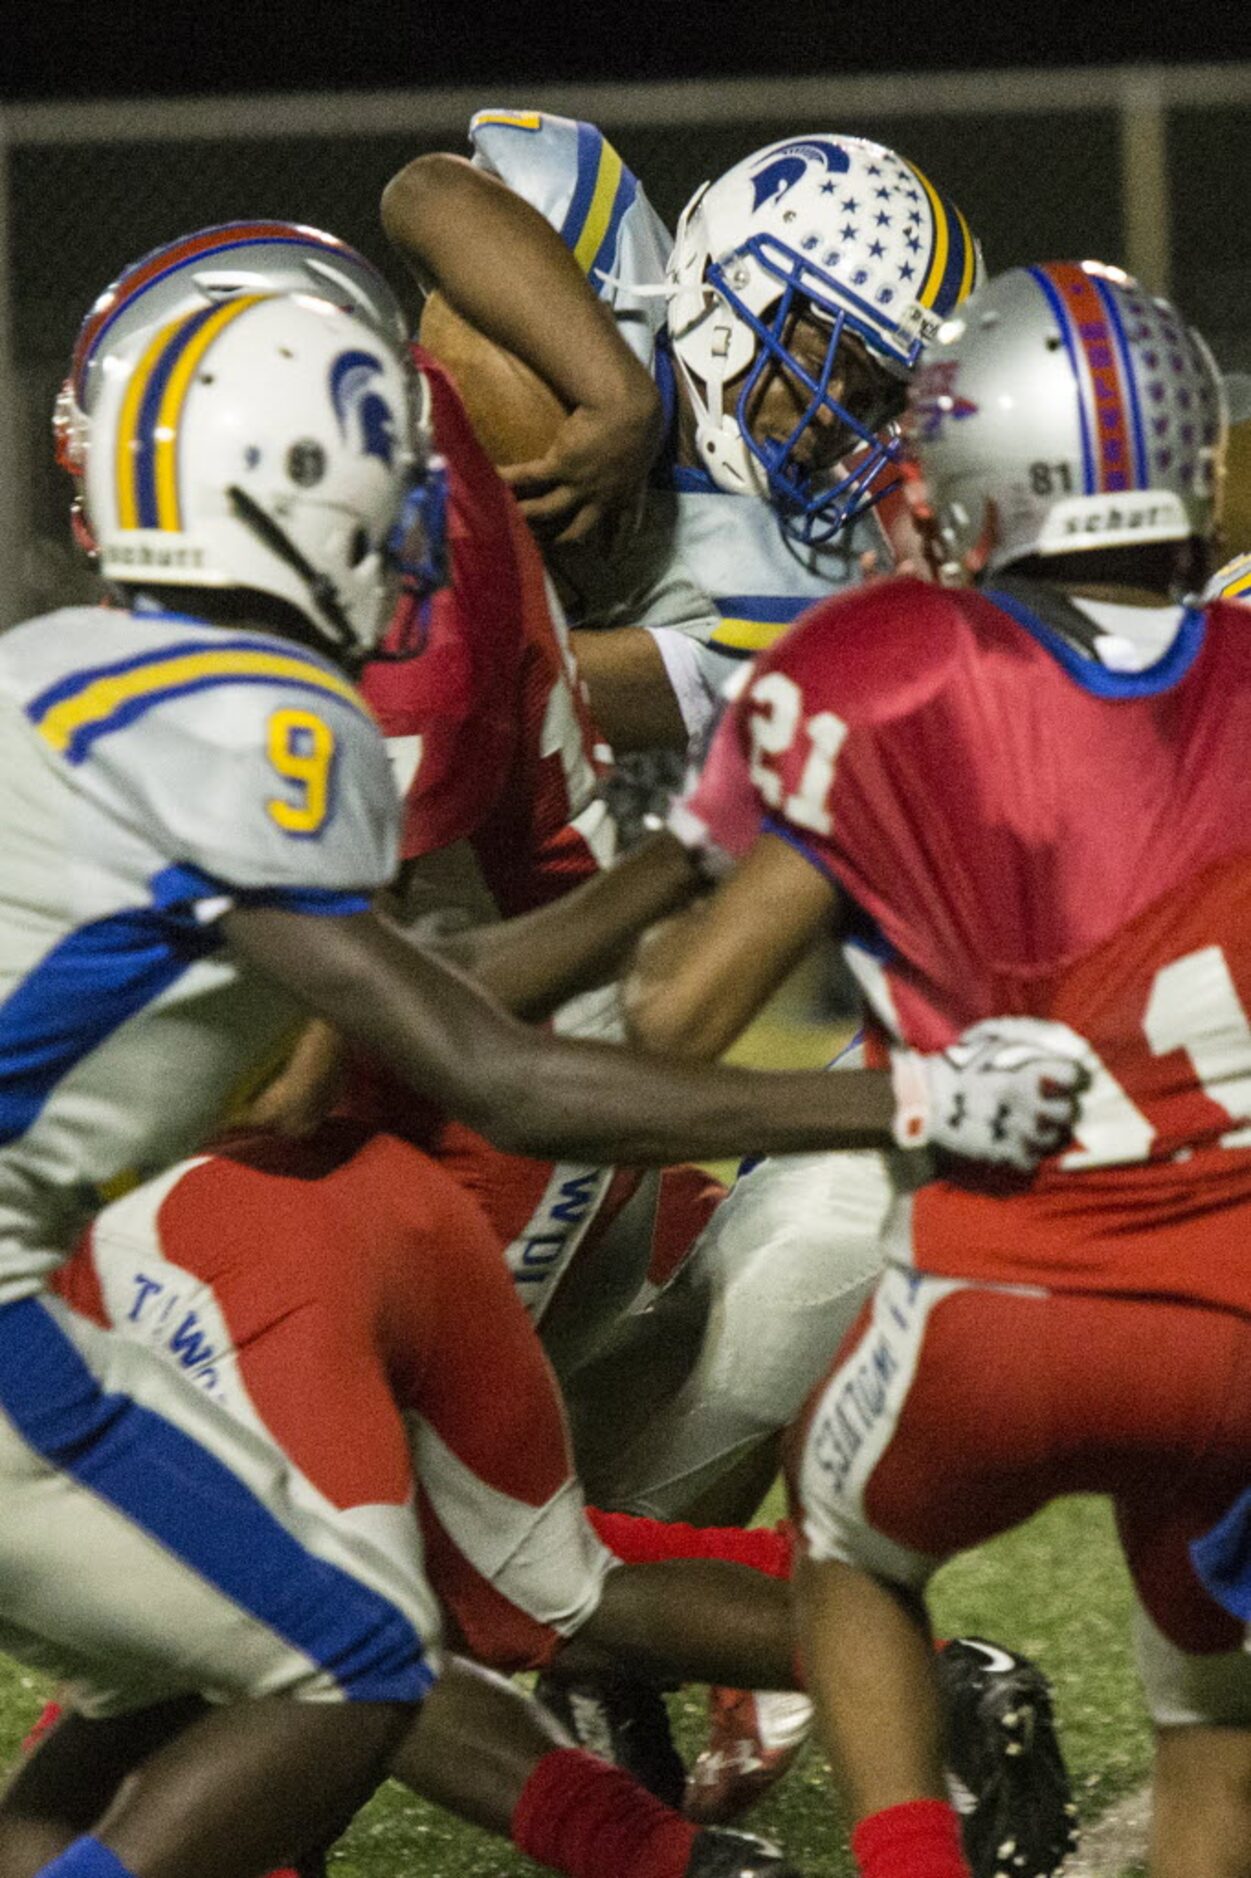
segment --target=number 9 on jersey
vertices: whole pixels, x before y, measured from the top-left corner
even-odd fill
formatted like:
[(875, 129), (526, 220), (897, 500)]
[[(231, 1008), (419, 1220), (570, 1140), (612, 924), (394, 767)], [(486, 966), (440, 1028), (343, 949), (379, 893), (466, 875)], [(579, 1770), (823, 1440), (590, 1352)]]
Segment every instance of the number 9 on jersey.
[(274, 771), (292, 788), (289, 795), (271, 797), (266, 804), (268, 815), (287, 835), (309, 837), (319, 833), (331, 812), (336, 740), (331, 727), (314, 712), (292, 708), (275, 710), (268, 721), (267, 754)]

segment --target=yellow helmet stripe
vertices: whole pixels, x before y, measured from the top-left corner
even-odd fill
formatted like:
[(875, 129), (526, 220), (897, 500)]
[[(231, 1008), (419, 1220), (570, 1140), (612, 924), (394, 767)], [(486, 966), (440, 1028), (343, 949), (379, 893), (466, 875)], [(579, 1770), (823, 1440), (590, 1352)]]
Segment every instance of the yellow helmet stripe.
[(177, 479), (178, 427), (187, 390), (208, 348), (220, 333), (263, 295), (246, 295), (187, 314), (163, 327), (152, 339), (133, 369), (123, 398), (115, 447), (115, 472), (119, 526), (124, 529), (147, 528), (177, 529), (180, 525)]
[(967, 298), (973, 287), (977, 257), (976, 243), (965, 217), (957, 204), (952, 203), (964, 242), (964, 264), (957, 299), (957, 305)]
[(153, 432), (154, 459), (153, 470), (156, 486), (157, 526), (164, 530), (181, 531), (182, 525), (178, 478), (179, 427), (185, 400), (190, 384), (206, 353), (222, 332), (250, 306), (256, 304), (262, 295), (245, 295), (223, 303), (184, 348), (170, 372), (164, 393), (161, 398)]
[(946, 272), (949, 247), (949, 220), (943, 200), (923, 172), (911, 165), (929, 201), (934, 225), (934, 246), (925, 280), (917, 297), (923, 307), (931, 307)]

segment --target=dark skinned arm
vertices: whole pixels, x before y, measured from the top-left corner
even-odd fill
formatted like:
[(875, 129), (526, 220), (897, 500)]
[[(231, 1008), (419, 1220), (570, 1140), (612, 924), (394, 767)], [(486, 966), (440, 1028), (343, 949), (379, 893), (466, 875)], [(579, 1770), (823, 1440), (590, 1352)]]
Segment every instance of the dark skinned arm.
[(442, 937), (436, 946), (440, 954), (469, 975), (506, 1009), (533, 1022), (546, 1018), (572, 997), (620, 975), (640, 932), (686, 905), (704, 890), (704, 881), (683, 845), (666, 831), (661, 831), (618, 860), (613, 866), (536, 912)]
[[(469, 845), (463, 842), (406, 864), (395, 889), (385, 897), (386, 913), (413, 944), (424, 943), (471, 977), (507, 1010), (532, 1021), (544, 1020), (570, 998), (620, 975), (640, 929), (676, 910), (702, 889), (702, 880), (681, 844), (663, 832), (607, 871), (548, 906), (506, 922), (496, 919)], [(315, 1018), (306, 1028), (286, 1064), (249, 1107), (249, 1124), (296, 1137), (312, 1131), (338, 1097), (343, 1046), (338, 1030)]]
[(225, 915), (224, 934), (232, 951), (376, 1055), (416, 1089), (508, 1151), (549, 1158), (650, 1165), (730, 1156), (745, 1151), (776, 1153), (891, 1145), (895, 1103), (887, 1073), (863, 1071), (830, 1078), (819, 1072), (760, 1072), (721, 1067), (698, 1068), (528, 1029), (505, 1013), (457, 970), (411, 944), (372, 913), (329, 919), (253, 907)]
[(838, 889), (791, 845), (775, 835), (760, 835), (744, 858), (713, 894), (645, 936), (623, 988), (629, 1039), (639, 1048), (700, 1061), (717, 1057), (734, 1041), (820, 934), (835, 929), (839, 914)]
[(560, 542), (580, 541), (606, 520), (633, 516), (662, 435), (661, 402), (650, 375), (628, 347), (567, 246), (539, 213), (497, 178), (455, 155), (436, 153), (414, 159), (390, 181), (382, 197), (381, 214), (387, 237), (423, 287), (438, 287), (455, 311), (488, 338), (520, 357), (558, 396), (570, 412), (544, 457), (502, 470), (531, 524)]
[(674, 689), (655, 638), (646, 629), (627, 627), (575, 630), (570, 635), (580, 674), (586, 686), (594, 718), (617, 753), (667, 748), (683, 754), (690, 739)]

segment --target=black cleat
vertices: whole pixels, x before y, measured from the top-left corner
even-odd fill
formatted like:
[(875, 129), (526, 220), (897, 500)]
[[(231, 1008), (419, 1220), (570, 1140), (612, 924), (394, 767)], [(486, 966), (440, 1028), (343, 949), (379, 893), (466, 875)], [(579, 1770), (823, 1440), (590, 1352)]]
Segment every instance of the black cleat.
[(965, 1854), (976, 1878), (1053, 1878), (1078, 1843), (1078, 1828), (1069, 1779), (1054, 1727), (1050, 1686), (1042, 1671), (1026, 1658), (976, 1637), (952, 1640), (937, 1653), (936, 1666), (945, 1719), (948, 1780), (953, 1804), (961, 1817)]
[(573, 1737), (578, 1746), (625, 1769), (654, 1796), (680, 1811), (685, 1790), (686, 1770), (672, 1739), (668, 1713), (662, 1694), (653, 1684), (616, 1676), (599, 1679), (564, 1680), (542, 1675), (536, 1684), (535, 1695)]
[(801, 1878), (799, 1871), (776, 1846), (757, 1836), (719, 1827), (711, 1827), (700, 1830), (693, 1843), (683, 1878)]

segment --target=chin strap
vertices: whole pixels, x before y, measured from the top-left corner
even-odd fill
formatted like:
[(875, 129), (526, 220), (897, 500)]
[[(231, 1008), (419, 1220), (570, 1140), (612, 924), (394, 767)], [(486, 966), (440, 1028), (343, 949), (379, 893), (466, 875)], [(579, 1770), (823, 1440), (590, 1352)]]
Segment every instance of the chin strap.
[(358, 641), (338, 596), (337, 588), (328, 576), (316, 570), (270, 515), (242, 488), (233, 484), (226, 491), (227, 497), (239, 518), (257, 535), (259, 539), (304, 581), (316, 609), (329, 629), (329, 635), (341, 653), (347, 656), (358, 651)]

